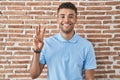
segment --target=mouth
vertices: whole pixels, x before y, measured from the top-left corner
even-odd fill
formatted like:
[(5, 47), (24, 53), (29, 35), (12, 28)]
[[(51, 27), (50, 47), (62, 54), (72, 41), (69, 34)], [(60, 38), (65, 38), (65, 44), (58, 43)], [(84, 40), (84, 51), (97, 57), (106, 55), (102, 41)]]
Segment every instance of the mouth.
[(62, 24), (63, 26), (68, 27), (72, 25), (73, 24)]

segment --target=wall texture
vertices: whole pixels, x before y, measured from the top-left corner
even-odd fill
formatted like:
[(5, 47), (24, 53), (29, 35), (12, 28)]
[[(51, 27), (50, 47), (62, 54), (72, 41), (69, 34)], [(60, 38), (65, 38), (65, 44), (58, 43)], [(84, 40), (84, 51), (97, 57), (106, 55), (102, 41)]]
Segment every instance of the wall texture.
[[(36, 25), (47, 26), (46, 37), (56, 34), (59, 30), (58, 26), (56, 22), (56, 10), (58, 6), (61, 2), (68, 1), (70, 0), (18, 0), (0, 0), (0, 80), (31, 80), (29, 73), (30, 64), (32, 60), (33, 55), (32, 46), (32, 39), (34, 35), (34, 30)], [(95, 51), (97, 62), (97, 68), (95, 71), (95, 80), (120, 80), (120, 0), (73, 0), (72, 2), (77, 6), (78, 10), (78, 21), (76, 26), (76, 30), (79, 34), (81, 36), (91, 41), (93, 44)], [(38, 78), (40, 78), (40, 80), (45, 80), (47, 71), (47, 67), (44, 68), (42, 75)]]

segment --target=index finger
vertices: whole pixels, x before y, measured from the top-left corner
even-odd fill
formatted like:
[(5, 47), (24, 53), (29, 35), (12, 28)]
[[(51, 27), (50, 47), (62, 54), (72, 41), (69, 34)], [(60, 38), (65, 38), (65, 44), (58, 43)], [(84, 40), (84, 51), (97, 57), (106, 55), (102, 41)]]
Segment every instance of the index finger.
[(40, 26), (36, 26), (35, 29), (35, 34), (38, 35), (40, 34)]
[(43, 41), (46, 29), (46, 27), (43, 27), (43, 30), (41, 32), (41, 40)]

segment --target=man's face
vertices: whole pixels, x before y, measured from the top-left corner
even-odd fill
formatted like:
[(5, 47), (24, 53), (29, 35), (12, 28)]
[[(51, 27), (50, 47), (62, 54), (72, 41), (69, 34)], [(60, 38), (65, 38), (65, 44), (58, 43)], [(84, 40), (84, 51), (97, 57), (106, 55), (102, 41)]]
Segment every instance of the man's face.
[(77, 15), (74, 10), (70, 9), (62, 8), (64, 9), (60, 9), (57, 15), (57, 21), (60, 26), (60, 30), (65, 33), (69, 33), (74, 30), (74, 26), (77, 20)]

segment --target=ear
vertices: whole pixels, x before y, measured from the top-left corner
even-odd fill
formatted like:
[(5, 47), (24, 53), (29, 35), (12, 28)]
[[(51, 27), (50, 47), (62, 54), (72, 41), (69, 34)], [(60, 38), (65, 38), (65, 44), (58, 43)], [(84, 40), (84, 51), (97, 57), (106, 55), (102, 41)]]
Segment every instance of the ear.
[(77, 24), (77, 14), (76, 17), (75, 21)]
[(57, 12), (57, 23), (59, 23), (59, 17)]

